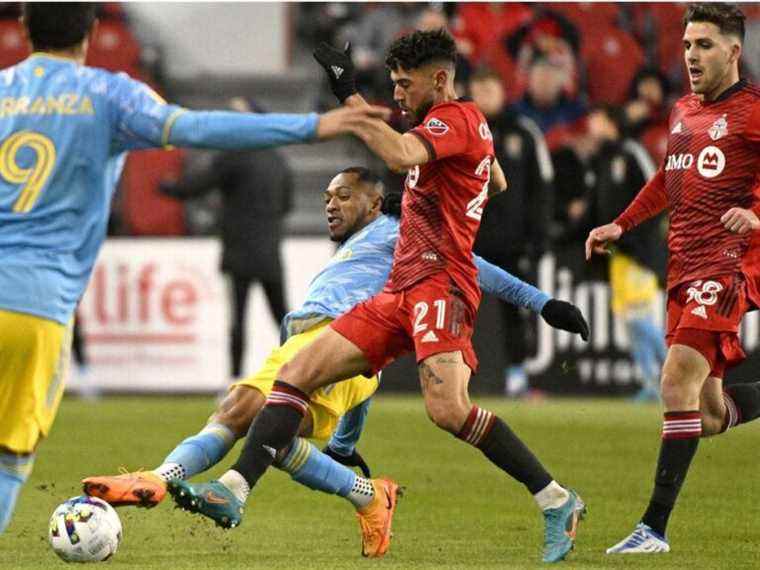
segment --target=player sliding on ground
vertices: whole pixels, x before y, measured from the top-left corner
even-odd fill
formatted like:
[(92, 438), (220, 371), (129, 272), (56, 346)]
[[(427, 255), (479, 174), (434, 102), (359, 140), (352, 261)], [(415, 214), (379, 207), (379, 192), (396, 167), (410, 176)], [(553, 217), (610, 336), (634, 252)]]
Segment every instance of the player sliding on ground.
[(670, 214), (667, 321), (667, 357), (662, 371), (661, 392), (665, 411), (653, 492), (647, 509), (631, 535), (609, 549), (607, 553), (659, 553), (671, 550), (666, 537), (667, 522), (698, 446), (699, 438), (719, 434), (734, 426), (756, 419), (760, 414), (760, 382), (722, 386), (724, 371), (745, 358), (737, 334), (743, 314), (760, 306), (760, 252), (758, 238), (760, 204), (756, 193), (760, 162), (760, 90), (739, 77), (739, 62), (744, 34), (744, 15), (735, 5), (717, 4), (694, 4), (685, 11), (683, 45), (692, 93), (677, 101), (670, 115), (668, 149), (664, 164), (623, 213), (612, 223), (591, 230), (586, 245), (586, 256), (605, 252), (606, 245), (619, 239), (623, 233), (667, 208)]
[[(571, 549), (584, 504), (574, 492), (560, 486), (503, 420), (470, 402), (467, 388), (471, 373), (478, 368), (471, 340), (480, 294), (471, 250), (488, 194), (506, 189), (506, 180), (494, 158), (493, 141), (485, 119), (474, 104), (457, 100), (454, 90), (455, 42), (443, 29), (433, 32), (416, 32), (398, 39), (390, 48), (386, 61), (395, 85), (394, 98), (417, 127), (402, 136), (382, 121), (357, 120), (354, 132), (395, 171), (408, 171), (402, 205), (402, 221), (390, 276), (383, 291), (333, 321), (313, 343), (303, 349), (280, 369), (271, 393), (252, 426), (238, 462), (217, 481), (204, 486), (175, 481), (169, 487), (178, 504), (218, 520), (218, 511), (202, 497), (210, 489), (236, 506), (239, 514), (253, 486), (275, 460), (278, 453), (290, 445), (309, 407), (310, 398), (320, 389), (369, 370), (375, 373), (405, 352), (415, 350), (427, 412), (436, 425), (481, 450), (489, 460), (527, 487), (545, 516), (545, 562), (561, 561)], [(328, 67), (339, 71), (331, 76), (338, 95), (361, 108), (367, 104), (355, 92), (350, 66), (327, 62)], [(342, 88), (346, 79), (351, 80), (346, 91)]]
[(63, 393), (68, 366), (73, 309), (83, 294), (104, 237), (112, 197), (128, 150), (170, 145), (225, 149), (253, 149), (267, 146), (306, 142), (348, 133), (351, 123), (361, 116), (386, 114), (386, 110), (341, 110), (323, 115), (262, 115), (220, 112), (193, 112), (167, 103), (144, 84), (126, 76), (84, 66), (88, 44), (95, 25), (95, 3), (33, 3), (24, 5), (23, 24), (34, 53), (22, 62), (0, 72), (0, 250), (0, 496), (0, 534), (10, 520), (19, 491), (31, 472), (37, 445), (50, 430)]
[[(398, 236), (398, 201), (385, 197), (381, 181), (364, 167), (350, 167), (335, 176), (324, 193), (325, 210), (330, 238), (341, 245), (327, 266), (313, 279), (303, 306), (287, 315), (283, 324), (287, 341), (272, 352), (263, 367), (256, 374), (235, 384), (205, 428), (176, 447), (154, 471), (106, 477), (91, 477), (83, 480), (85, 492), (116, 505), (154, 506), (164, 498), (168, 481), (186, 479), (210, 468), (226, 455), (237, 439), (244, 437), (271, 392), (279, 369), (322, 333), (333, 319), (380, 291), (388, 277)], [(378, 378), (358, 375), (327, 388), (316, 389), (298, 429), (299, 437), (278, 454), (275, 466), (289, 473), (293, 479), (313, 489), (336, 494), (347, 499), (357, 510), (362, 532), (362, 552), (368, 556), (382, 556), (388, 549), (393, 511), (385, 508), (389, 501), (395, 505), (396, 483), (387, 479), (369, 480), (369, 469), (363, 466), (365, 477), (360, 477), (333, 458), (349, 464), (364, 464), (355, 449), (371, 397), (378, 387)], [(550, 325), (587, 336), (588, 327), (580, 312), (571, 304), (551, 299), (542, 292), (477, 257), (479, 283), (485, 292), (542, 314)], [(238, 512), (229, 512), (235, 503), (215, 506), (220, 524), (233, 526), (239, 519)], [(302, 438), (328, 439), (340, 424), (328, 447), (330, 457)], [(205, 492), (216, 493), (211, 486)]]

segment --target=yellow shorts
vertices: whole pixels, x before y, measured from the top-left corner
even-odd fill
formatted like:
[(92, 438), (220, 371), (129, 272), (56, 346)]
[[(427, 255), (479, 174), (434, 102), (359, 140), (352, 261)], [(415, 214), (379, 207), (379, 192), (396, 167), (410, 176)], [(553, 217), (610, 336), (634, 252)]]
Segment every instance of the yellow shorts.
[(610, 275), (611, 297), (612, 310), (616, 314), (631, 316), (636, 313), (649, 313), (653, 310), (653, 306), (659, 289), (657, 277), (655, 273), (641, 265), (632, 258), (617, 252), (612, 255), (609, 269)]
[[(334, 431), (341, 416), (373, 395), (379, 384), (377, 375), (372, 377), (358, 376), (316, 390), (312, 395), (309, 409), (313, 422), (313, 429), (311, 437), (318, 439), (328, 439)], [(263, 366), (254, 374), (233, 384), (230, 389), (240, 385), (256, 388), (266, 396), (270, 393), (280, 368), (294, 357), (298, 351), (312, 343), (330, 322), (325, 321), (302, 333), (292, 336), (282, 345), (271, 352)]]
[(67, 327), (54, 321), (26, 314), (0, 310), (0, 404), (0, 446), (21, 454), (32, 453), (41, 437), (46, 436), (51, 428), (63, 393), (70, 360), (72, 324)]

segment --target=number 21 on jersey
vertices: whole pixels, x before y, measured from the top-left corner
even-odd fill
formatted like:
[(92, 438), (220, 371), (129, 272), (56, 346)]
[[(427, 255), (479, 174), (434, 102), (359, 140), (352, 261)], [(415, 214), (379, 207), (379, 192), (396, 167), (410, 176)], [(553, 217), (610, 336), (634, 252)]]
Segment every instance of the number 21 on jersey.
[[(17, 213), (25, 213), (30, 211), (36, 202), (55, 165), (56, 151), (53, 143), (47, 136), (31, 131), (20, 131), (6, 138), (0, 146), (0, 175), (3, 179), (11, 184), (20, 185), (19, 194), (13, 205), (13, 211)], [(22, 167), (18, 162), (18, 155), (23, 147), (27, 147), (34, 151), (35, 157), (33, 164), (28, 167)]]

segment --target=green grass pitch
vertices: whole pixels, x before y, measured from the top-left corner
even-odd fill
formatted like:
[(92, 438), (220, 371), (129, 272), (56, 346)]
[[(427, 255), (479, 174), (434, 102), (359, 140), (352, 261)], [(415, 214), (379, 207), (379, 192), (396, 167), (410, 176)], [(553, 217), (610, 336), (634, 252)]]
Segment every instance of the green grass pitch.
[[(350, 506), (343, 500), (304, 489), (279, 472), (270, 472), (251, 496), (241, 528), (225, 532), (197, 516), (174, 509), (170, 499), (153, 510), (119, 509), (125, 535), (117, 556), (106, 563), (108, 568), (173, 569), (195, 568), (286, 569), (388, 569), (537, 568), (542, 535), (542, 519), (529, 494), (486, 461), (480, 453), (438, 430), (427, 420), (420, 397), (380, 396), (373, 404), (360, 449), (377, 474), (389, 474), (407, 487), (394, 522), (395, 536), (390, 552), (384, 560), (361, 559), (358, 526)], [(608, 557), (602, 552), (629, 532), (647, 503), (659, 440), (660, 408), (606, 400), (556, 400), (544, 403), (525, 403), (486, 398), (478, 403), (498, 413), (519, 433), (560, 481), (577, 489), (589, 505), (589, 515), (581, 527), (575, 550), (561, 568), (653, 568), (730, 569), (760, 567), (760, 502), (758, 498), (758, 426), (744, 426), (724, 436), (702, 442), (670, 526), (671, 554), (652, 557)], [(176, 443), (199, 428), (215, 405), (211, 398), (108, 398), (95, 404), (65, 399), (51, 437), (42, 445), (34, 474), (21, 495), (14, 521), (0, 541), (0, 569), (64, 568), (47, 544), (47, 518), (59, 502), (80, 492), (79, 479), (88, 475), (115, 473), (119, 466), (153, 468)], [(236, 454), (237, 450), (209, 475), (217, 476)]]

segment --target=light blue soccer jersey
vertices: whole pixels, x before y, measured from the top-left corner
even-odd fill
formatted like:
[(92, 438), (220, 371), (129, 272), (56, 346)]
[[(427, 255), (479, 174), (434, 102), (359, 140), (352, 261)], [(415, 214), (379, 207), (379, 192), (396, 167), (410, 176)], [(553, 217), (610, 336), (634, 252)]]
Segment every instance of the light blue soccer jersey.
[[(368, 299), (381, 291), (388, 278), (399, 233), (399, 220), (392, 216), (382, 215), (343, 243), (326, 266), (315, 276), (309, 287), (306, 300), (300, 308), (289, 313), (283, 321), (283, 338), (305, 331), (327, 318), (333, 319), (348, 311), (355, 305)], [(539, 312), (549, 299), (548, 295), (477, 256), (473, 256), (478, 271), (478, 280), (482, 290), (503, 300)]]
[(315, 137), (318, 115), (254, 115), (226, 112), (192, 112), (166, 103), (147, 86), (124, 75), (82, 66), (68, 59), (37, 53), (15, 66), (0, 71), (0, 309), (36, 315), (67, 324), (87, 284), (98, 251), (104, 239), (111, 200), (124, 162), (125, 151), (169, 145), (227, 149), (252, 148), (307, 141)]

